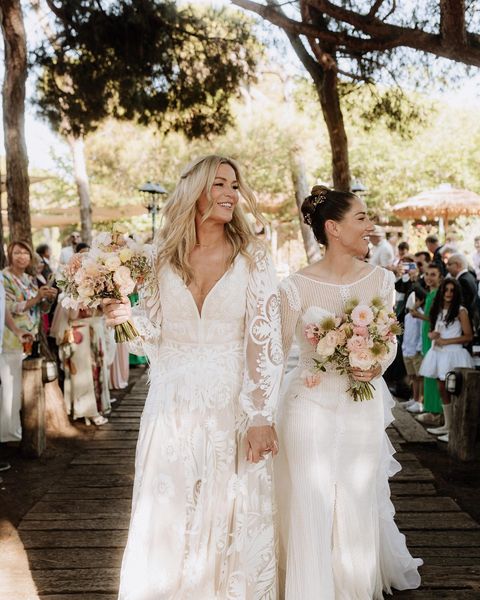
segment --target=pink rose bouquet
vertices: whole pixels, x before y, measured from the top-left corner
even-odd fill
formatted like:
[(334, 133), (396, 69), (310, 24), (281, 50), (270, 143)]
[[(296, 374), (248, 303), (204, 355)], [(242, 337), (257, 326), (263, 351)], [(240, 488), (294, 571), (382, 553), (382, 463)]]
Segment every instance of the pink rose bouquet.
[[(305, 328), (305, 337), (308, 343), (315, 347), (315, 353), (313, 370), (317, 373), (333, 369), (348, 377), (349, 384), (348, 391), (356, 402), (373, 398), (374, 385), (370, 382), (357, 381), (352, 374), (352, 369), (370, 370), (377, 366), (388, 354), (398, 335), (402, 332), (394, 313), (387, 310), (379, 298), (374, 298), (370, 305), (362, 304), (353, 299), (346, 307), (345, 314), (341, 317), (327, 316), (317, 323), (308, 323)], [(319, 382), (318, 376), (315, 381), (309, 376), (306, 386), (311, 387)]]
[[(138, 282), (148, 279), (151, 272), (152, 247), (125, 236), (126, 230), (119, 224), (115, 224), (112, 233), (104, 232), (99, 233), (93, 240), (91, 249), (87, 252), (74, 254), (68, 263), (63, 269), (61, 277), (56, 281), (65, 294), (61, 304), (67, 308), (95, 308), (99, 306), (103, 298), (122, 299), (133, 292)], [(133, 339), (139, 335), (131, 320), (115, 327), (115, 341), (121, 343)]]

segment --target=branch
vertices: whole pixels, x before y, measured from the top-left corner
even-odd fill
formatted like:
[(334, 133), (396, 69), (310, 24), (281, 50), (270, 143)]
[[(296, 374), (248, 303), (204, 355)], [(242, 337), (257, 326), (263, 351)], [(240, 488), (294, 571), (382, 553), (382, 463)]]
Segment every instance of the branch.
[(383, 4), (385, 0), (376, 0), (367, 15), (367, 17), (371, 18), (375, 17), (382, 4)]
[(365, 14), (361, 14), (339, 7), (326, 0), (306, 0), (307, 4), (335, 19), (349, 24), (372, 38), (368, 39), (354, 37), (341, 32), (324, 31), (308, 23), (296, 21), (280, 14), (274, 9), (250, 0), (232, 0), (233, 4), (256, 13), (270, 22), (293, 34), (312, 36), (327, 44), (332, 44), (343, 48), (348, 52), (357, 52), (361, 53), (386, 50), (404, 46), (474, 66), (480, 67), (480, 36), (467, 32), (466, 36), (467, 42), (464, 46), (451, 47), (443, 43), (441, 35), (431, 34), (419, 29), (399, 26), (386, 23), (377, 17), (372, 18)]

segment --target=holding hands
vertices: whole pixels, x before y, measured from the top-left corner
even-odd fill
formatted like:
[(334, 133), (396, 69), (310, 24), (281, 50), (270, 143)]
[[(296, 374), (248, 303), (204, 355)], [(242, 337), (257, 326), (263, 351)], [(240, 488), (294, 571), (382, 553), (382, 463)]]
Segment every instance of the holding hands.
[(377, 364), (369, 370), (364, 370), (357, 368), (352, 368), (350, 372), (355, 380), (363, 382), (369, 382), (374, 379), (381, 375), (381, 366)]
[(257, 463), (265, 457), (270, 451), (274, 457), (278, 452), (278, 439), (274, 426), (259, 426), (249, 428), (247, 432), (247, 461), (250, 462)]

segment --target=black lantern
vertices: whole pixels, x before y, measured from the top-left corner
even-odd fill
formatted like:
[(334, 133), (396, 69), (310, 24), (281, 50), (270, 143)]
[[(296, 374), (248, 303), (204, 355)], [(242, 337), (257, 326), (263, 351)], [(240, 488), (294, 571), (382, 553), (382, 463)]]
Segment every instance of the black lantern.
[(152, 240), (155, 234), (156, 216), (159, 211), (159, 207), (161, 195), (166, 194), (166, 190), (159, 184), (148, 181), (140, 187), (139, 190), (143, 198), (143, 205), (148, 211), (152, 218)]

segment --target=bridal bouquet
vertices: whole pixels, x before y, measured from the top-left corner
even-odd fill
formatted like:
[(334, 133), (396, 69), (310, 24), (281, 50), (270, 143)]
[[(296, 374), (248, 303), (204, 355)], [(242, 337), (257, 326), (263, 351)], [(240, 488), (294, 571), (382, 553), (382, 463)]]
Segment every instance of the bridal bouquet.
[(370, 382), (362, 382), (354, 379), (351, 372), (352, 368), (367, 370), (374, 368), (388, 353), (401, 329), (394, 313), (387, 310), (380, 299), (374, 298), (370, 305), (361, 304), (353, 299), (347, 306), (343, 317), (326, 316), (318, 322), (307, 324), (305, 328), (305, 336), (308, 342), (314, 346), (316, 355), (313, 359), (316, 374), (307, 378), (307, 385), (316, 385), (318, 381), (318, 372), (324, 372), (332, 368), (347, 376), (349, 381), (348, 391), (356, 402), (373, 398), (374, 385)]
[[(66, 294), (61, 303), (65, 308), (95, 308), (99, 306), (103, 298), (111, 298), (120, 299), (126, 297), (134, 291), (136, 284), (148, 278), (151, 268), (152, 246), (147, 244), (142, 244), (126, 236), (126, 230), (119, 224), (115, 224), (112, 233), (104, 232), (99, 233), (93, 240), (91, 249), (87, 252), (74, 254), (68, 263), (63, 269), (61, 278), (57, 281), (58, 285)], [(139, 337), (138, 332), (130, 320), (120, 325), (115, 326), (115, 342), (120, 343)]]

